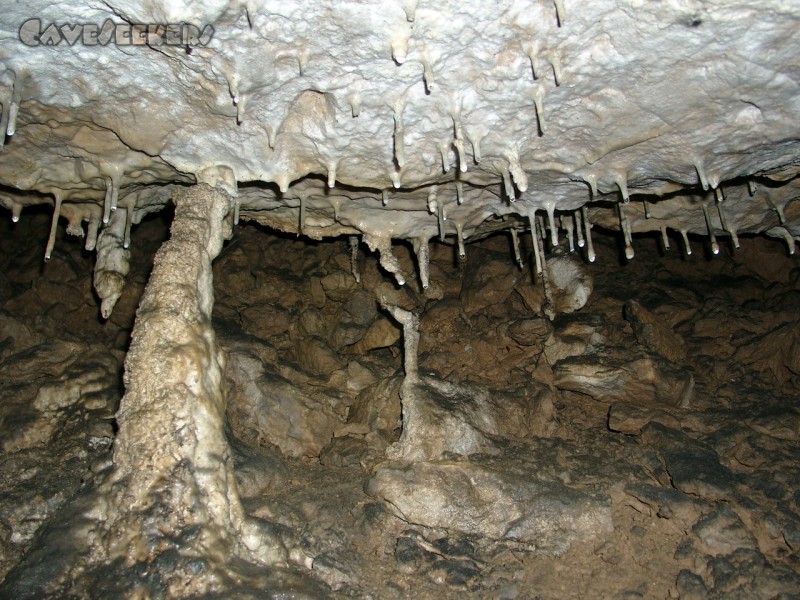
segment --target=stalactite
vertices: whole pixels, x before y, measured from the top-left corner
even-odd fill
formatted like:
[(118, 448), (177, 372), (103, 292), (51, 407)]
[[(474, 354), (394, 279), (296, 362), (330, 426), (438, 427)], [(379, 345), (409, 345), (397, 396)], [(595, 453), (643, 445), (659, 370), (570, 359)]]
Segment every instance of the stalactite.
[(587, 257), (590, 263), (595, 262), (596, 258), (595, 252), (594, 252), (591, 234), (591, 230), (592, 226), (588, 218), (588, 212), (585, 205), (581, 208), (583, 221), (585, 229), (585, 233), (587, 252)]
[(523, 262), (520, 250), (520, 243), (517, 228), (513, 226), (510, 230), (512, 242), (512, 246), (516, 263), (521, 270), (523, 266)]
[(418, 238), (413, 241), (413, 246), (417, 259), (421, 286), (423, 290), (428, 289), (429, 285), (429, 240), (426, 238)]
[(358, 256), (359, 240), (357, 236), (349, 236), (348, 240), (350, 249), (350, 261), (351, 271), (356, 283), (361, 283), (361, 276), (358, 261)]
[(581, 210), (575, 210), (573, 214), (577, 236), (577, 244), (579, 248), (583, 248), (585, 246), (585, 242), (582, 224), (581, 214)]
[(463, 224), (457, 221), (455, 224), (457, 235), (457, 241), (458, 253), (459, 259), (463, 259), (466, 257), (463, 230)]
[(632, 260), (635, 255), (632, 245), (630, 226), (624, 211), (623, 203), (617, 203), (619, 213), (620, 225), (620, 229), (622, 234), (625, 247), (625, 255), (628, 260)]
[(49, 262), (55, 244), (58, 226), (58, 221), (60, 216), (62, 201), (61, 192), (53, 192), (54, 200), (54, 208), (48, 240), (44, 257), (44, 262)]
[(720, 250), (717, 242), (712, 223), (711, 222), (709, 213), (705, 204), (702, 204), (701, 206), (707, 228), (711, 246), (712, 253), (715, 255), (718, 255)]
[(728, 223), (724, 212), (721, 206), (718, 203), (717, 209), (722, 227), (730, 235), (735, 249), (739, 249), (740, 246), (737, 233), (735, 228), (731, 228)]
[(131, 235), (131, 230), (133, 219), (135, 204), (135, 200), (130, 199), (126, 207), (126, 211), (125, 228), (123, 246), (124, 249), (128, 249), (130, 247)]
[(542, 259), (537, 239), (538, 238), (537, 223), (536, 210), (534, 209), (529, 212), (528, 216), (530, 224), (531, 237), (533, 245), (535, 261), (535, 271), (538, 276), (542, 273)]
[(679, 230), (684, 243), (685, 254), (688, 256), (692, 255), (692, 251), (686, 229)]

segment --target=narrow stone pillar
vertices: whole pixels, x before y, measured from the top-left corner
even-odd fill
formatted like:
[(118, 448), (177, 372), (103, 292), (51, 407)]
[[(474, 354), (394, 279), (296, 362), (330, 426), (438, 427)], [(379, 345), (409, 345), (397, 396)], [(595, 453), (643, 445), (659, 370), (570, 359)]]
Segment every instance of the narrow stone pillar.
[[(155, 257), (153, 270), (140, 304), (125, 365), (125, 392), (117, 417), (120, 432), (115, 442), (113, 474), (104, 487), (108, 509), (105, 545), (108, 561), (123, 561), (126, 565), (149, 564), (166, 552), (222, 565), (236, 557), (263, 564), (282, 564), (284, 551), (282, 545), (246, 519), (237, 492), (231, 454), (224, 433), (225, 405), (224, 354), (217, 345), (211, 323), (213, 301), (212, 260), (219, 252), (230, 226), (224, 218), (232, 207), (231, 199), (223, 192), (204, 184), (175, 192), (176, 210), (169, 241), (163, 244)], [(195, 583), (203, 577), (188, 571), (184, 576), (192, 579), (193, 593), (202, 592)], [(171, 575), (181, 579), (182, 565)]]

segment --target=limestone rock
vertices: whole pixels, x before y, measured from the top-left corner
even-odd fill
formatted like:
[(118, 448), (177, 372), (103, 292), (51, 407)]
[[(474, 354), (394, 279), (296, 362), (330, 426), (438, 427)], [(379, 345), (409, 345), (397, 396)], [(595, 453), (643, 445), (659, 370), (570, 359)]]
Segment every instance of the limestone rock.
[(646, 425), (651, 422), (660, 423), (671, 428), (676, 429), (680, 429), (680, 422), (675, 416), (663, 410), (644, 408), (622, 402), (617, 402), (609, 407), (608, 420), (608, 426), (610, 430), (628, 434), (639, 434)]
[(568, 488), (560, 481), (540, 483), (486, 465), (464, 460), (441, 460), (406, 464), (387, 464), (379, 467), (368, 485), (368, 493), (385, 500), (393, 512), (401, 519), (424, 527), (445, 529), (452, 532), (478, 536), (499, 542), (522, 542), (538, 552), (553, 554), (563, 554), (573, 541), (587, 539), (612, 530), (610, 501)]
[(663, 459), (673, 485), (679, 490), (703, 498), (718, 500), (728, 498), (735, 483), (734, 475), (729, 469), (721, 464), (719, 456), (711, 447), (700, 441), (692, 439), (679, 431), (651, 421), (642, 431), (642, 441), (655, 449)]
[(587, 267), (571, 254), (560, 253), (555, 256), (547, 259), (547, 273), (553, 298), (553, 308), (557, 314), (567, 314), (581, 309), (586, 305), (593, 290), (593, 279)]
[(234, 434), (243, 441), (252, 445), (273, 445), (279, 448), (284, 455), (294, 457), (316, 457), (329, 442), (342, 421), (325, 399), (310, 397), (284, 378), (267, 370), (262, 362), (253, 355), (240, 351), (230, 355), (228, 369), (231, 386), (227, 414)]
[(597, 354), (565, 358), (554, 365), (555, 386), (560, 389), (582, 393), (602, 402), (625, 402), (655, 406), (662, 405), (677, 407), (685, 407), (690, 404), (694, 386), (694, 378), (691, 373), (672, 364), (657, 356), (651, 355), (640, 355), (636, 358), (617, 361), (607, 354)]
[(686, 358), (686, 351), (683, 339), (677, 334), (673, 330), (665, 320), (644, 308), (641, 304), (633, 300), (625, 302), (625, 317), (630, 322), (637, 340), (649, 351), (660, 355), (673, 362), (680, 362)]

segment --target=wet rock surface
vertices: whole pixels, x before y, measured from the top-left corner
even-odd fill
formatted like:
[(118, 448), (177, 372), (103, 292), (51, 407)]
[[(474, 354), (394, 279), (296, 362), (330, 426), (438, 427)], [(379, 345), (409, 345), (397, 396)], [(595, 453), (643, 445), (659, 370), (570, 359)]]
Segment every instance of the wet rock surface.
[[(467, 262), (456, 262), (452, 246), (431, 245), (431, 271), (436, 273), (437, 293), (424, 293), (414, 281), (399, 289), (388, 283), (373, 255), (359, 256), (361, 284), (354, 283), (346, 241), (310, 245), (244, 225), (215, 260), (215, 331), (227, 355), (227, 424), (239, 495), (247, 516), (265, 523), (286, 548), (287, 570), (262, 573), (241, 564), (227, 566), (238, 575), (219, 581), (218, 594), (259, 599), (287, 589), (298, 597), (585, 598), (791, 598), (800, 588), (800, 449), (800, 410), (794, 353), (800, 269), (776, 242), (742, 238), (742, 252), (713, 259), (662, 255), (653, 239), (638, 242), (636, 259), (620, 268), (617, 240), (596, 235), (592, 294), (582, 309), (550, 320), (530, 307), (543, 292), (528, 270), (516, 271), (504, 235), (469, 246)], [(121, 365), (141, 285), (127, 285), (109, 322), (96, 319), (99, 309), (84, 275), (91, 260), (75, 243), (60, 244), (44, 269), (19, 248), (47, 236), (48, 216), (43, 214), (12, 226), (2, 223), (0, 312), (0, 590), (23, 589), (38, 597), (24, 567), (34, 559), (45, 566), (81, 542), (67, 538), (56, 548), (47, 545), (48, 533), (79, 516), (80, 497), (103, 481), (116, 437), (115, 410), (122, 394)], [(418, 432), (406, 418), (399, 327), (367, 295), (378, 289), (420, 317)], [(152, 220), (137, 229), (130, 278), (144, 283), (154, 248), (166, 237), (163, 222)], [(115, 587), (98, 578), (97, 596), (125, 592), (135, 574)], [(414, 273), (411, 247), (394, 249), (404, 270)], [(162, 571), (164, 594), (171, 593), (168, 561), (151, 567)], [(693, 381), (690, 402), (682, 401), (682, 383)], [(485, 294), (470, 288), (477, 268)]]

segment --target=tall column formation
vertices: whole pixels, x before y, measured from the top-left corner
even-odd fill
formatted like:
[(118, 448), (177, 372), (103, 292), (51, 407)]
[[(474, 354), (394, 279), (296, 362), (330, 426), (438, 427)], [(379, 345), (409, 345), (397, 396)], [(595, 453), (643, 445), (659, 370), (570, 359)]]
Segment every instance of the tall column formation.
[(199, 576), (210, 565), (225, 565), (235, 556), (253, 562), (273, 564), (282, 562), (283, 547), (245, 519), (236, 486), (231, 455), (224, 433), (225, 397), (224, 354), (217, 345), (211, 323), (213, 296), (211, 261), (220, 251), (228, 227), (223, 220), (234, 204), (226, 194), (205, 184), (175, 192), (176, 211), (170, 238), (157, 253), (152, 273), (139, 308), (126, 363), (125, 392), (117, 417), (120, 431), (115, 443), (113, 475), (103, 489), (108, 500), (108, 527), (103, 542), (110, 561), (124, 561), (126, 567), (152, 563), (167, 552), (178, 554), (169, 588), (177, 595), (207, 593), (215, 578)]

